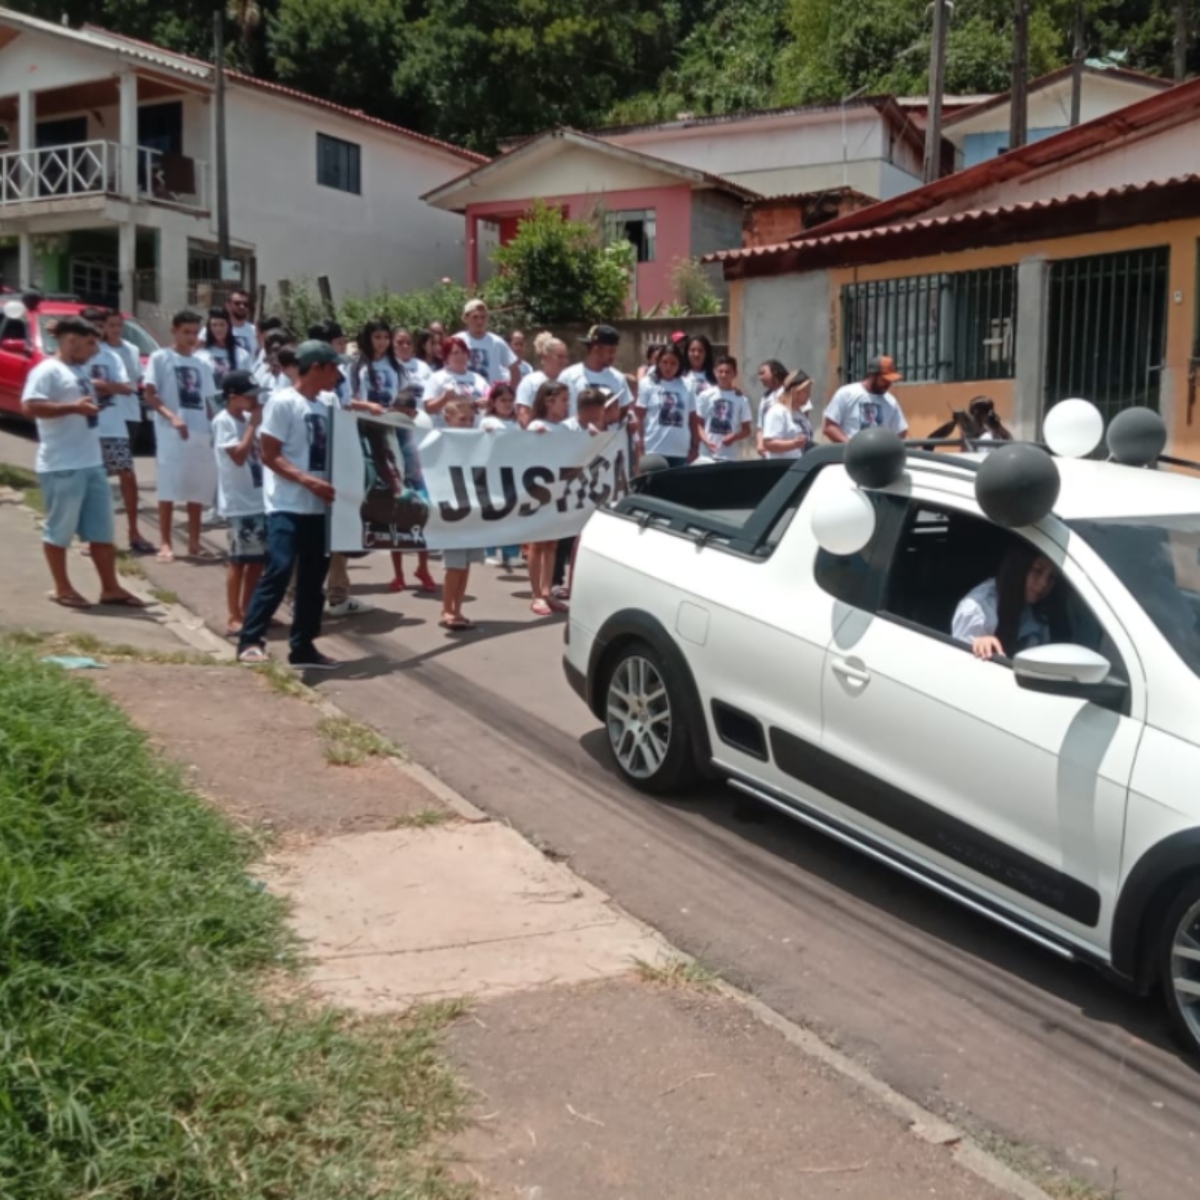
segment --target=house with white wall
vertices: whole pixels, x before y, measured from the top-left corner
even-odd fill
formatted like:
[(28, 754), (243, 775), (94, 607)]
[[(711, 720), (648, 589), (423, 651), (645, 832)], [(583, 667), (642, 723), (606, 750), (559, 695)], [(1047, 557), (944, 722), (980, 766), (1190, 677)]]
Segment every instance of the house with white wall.
[[(72, 293), (92, 302), (116, 304), (161, 330), (166, 314), (220, 291), (216, 204), (216, 77), (211, 64), (95, 28), (72, 29), (0, 7), (0, 280), (11, 286)], [(487, 158), (283, 86), (229, 70), (225, 105), (231, 250), (246, 288), (328, 276), (336, 295), (415, 288), (461, 272), (464, 239), (461, 219), (423, 204), (421, 196)]]

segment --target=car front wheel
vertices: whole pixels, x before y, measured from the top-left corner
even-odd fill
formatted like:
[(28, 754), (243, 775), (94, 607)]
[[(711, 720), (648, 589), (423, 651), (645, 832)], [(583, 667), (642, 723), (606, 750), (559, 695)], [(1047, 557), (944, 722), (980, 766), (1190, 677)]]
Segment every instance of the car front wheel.
[(1167, 913), (1162, 929), (1159, 956), (1160, 977), (1165, 1000), (1176, 1031), (1192, 1054), (1200, 1055), (1200, 879), (1194, 879), (1184, 887)]
[(660, 654), (646, 643), (636, 641), (622, 648), (611, 663), (605, 690), (605, 719), (610, 747), (621, 774), (637, 789), (659, 794), (677, 789), (694, 779), (695, 771), (692, 741), (686, 721), (683, 700), (669, 680)]

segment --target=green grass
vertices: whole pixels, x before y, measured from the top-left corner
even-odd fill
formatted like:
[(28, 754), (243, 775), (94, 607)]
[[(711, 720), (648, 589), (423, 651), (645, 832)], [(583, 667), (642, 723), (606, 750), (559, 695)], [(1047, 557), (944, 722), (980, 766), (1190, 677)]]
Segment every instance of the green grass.
[(432, 807), (427, 807), (397, 818), (393, 822), (391, 827), (395, 829), (404, 828), (422, 829), (436, 827), (447, 823), (455, 819), (455, 814), (449, 810)]
[(178, 594), (172, 590), (154, 587), (150, 591), (151, 596), (156, 600), (165, 605), (177, 605), (180, 601)]
[(403, 757), (399, 748), (367, 726), (344, 716), (324, 717), (317, 725), (317, 733), (324, 739), (326, 761), (332, 765), (345, 766), (358, 766), (373, 757)]
[(61, 633), (16, 630), (0, 632), (0, 652), (25, 649), (38, 651), (39, 655), (64, 654), (89, 655), (108, 663), (134, 662), (170, 665), (225, 666), (235, 665), (233, 660), (219, 659), (197, 652), (147, 650), (120, 643), (110, 643), (87, 633)]
[(635, 970), (644, 981), (660, 986), (671, 988), (689, 988), (704, 991), (712, 990), (720, 979), (718, 973), (697, 959), (675, 957), (653, 963), (639, 958), (634, 960)]
[(267, 1000), (260, 983), (295, 968), (296, 953), (280, 903), (246, 877), (257, 847), (182, 786), (179, 774), (156, 759), (122, 713), (85, 682), (35, 662), (29, 649), (0, 651), (0, 989), (0, 1195), (12, 1200), (347, 1200), (444, 1200), (463, 1195), (428, 1149), (431, 1138), (457, 1124), (464, 1097), (438, 1057), (438, 1031), (459, 1012), (455, 1005), (421, 1009), (403, 1020), (356, 1020), (293, 1000)]
[(252, 669), (267, 683), (265, 684), (278, 694), (311, 701), (315, 699), (315, 693), (302, 682), (295, 672), (288, 667), (274, 660), (269, 661)]
[(0, 463), (0, 487), (9, 487), (24, 493), (24, 503), (40, 513), (45, 513), (44, 499), (35, 472), (12, 464)]
[(118, 573), (128, 577), (144, 579), (146, 575), (145, 569), (137, 556), (127, 549), (119, 548), (116, 551), (116, 564)]

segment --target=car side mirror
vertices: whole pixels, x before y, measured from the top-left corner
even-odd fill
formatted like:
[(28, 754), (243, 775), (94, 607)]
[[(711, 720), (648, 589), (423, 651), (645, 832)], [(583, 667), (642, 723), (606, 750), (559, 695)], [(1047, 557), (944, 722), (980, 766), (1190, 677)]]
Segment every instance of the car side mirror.
[(0, 341), (0, 352), (19, 355), (26, 357), (31, 356), (32, 350), (24, 340), (20, 338), (6, 338)]
[(1011, 662), (1018, 686), (1036, 692), (1094, 700), (1100, 691), (1111, 691), (1114, 686), (1124, 690), (1124, 682), (1110, 678), (1111, 663), (1102, 655), (1082, 645), (1063, 643), (1035, 647), (1019, 652)]

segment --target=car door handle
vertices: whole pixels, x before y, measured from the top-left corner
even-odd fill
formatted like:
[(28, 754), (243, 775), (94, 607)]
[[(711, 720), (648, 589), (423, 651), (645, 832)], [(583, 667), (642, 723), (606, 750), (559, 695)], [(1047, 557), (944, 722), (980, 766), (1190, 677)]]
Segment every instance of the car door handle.
[(832, 669), (835, 673), (848, 681), (863, 687), (870, 682), (871, 676), (869, 672), (844, 660), (836, 659), (832, 661)]

